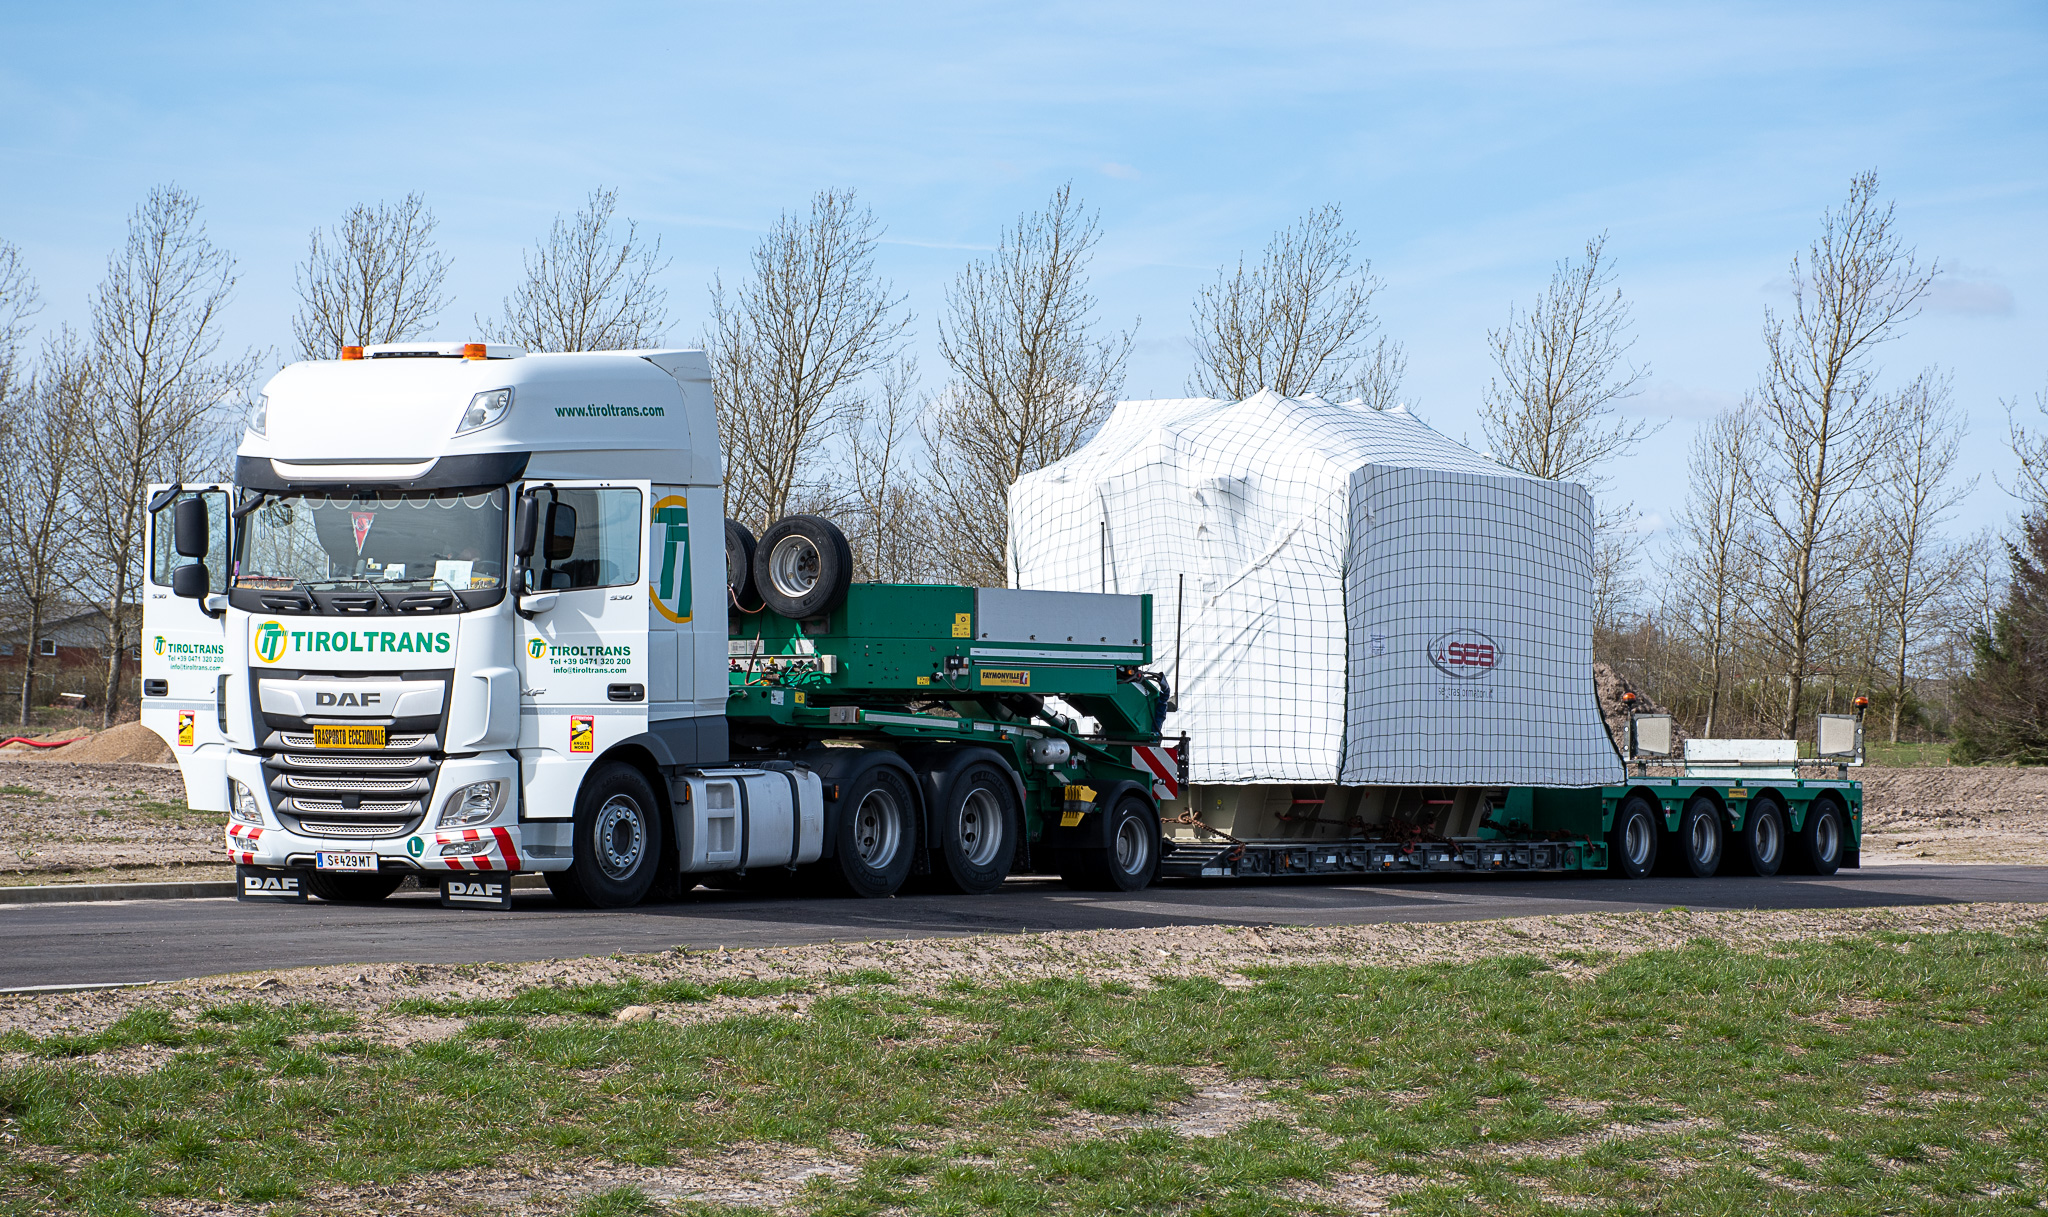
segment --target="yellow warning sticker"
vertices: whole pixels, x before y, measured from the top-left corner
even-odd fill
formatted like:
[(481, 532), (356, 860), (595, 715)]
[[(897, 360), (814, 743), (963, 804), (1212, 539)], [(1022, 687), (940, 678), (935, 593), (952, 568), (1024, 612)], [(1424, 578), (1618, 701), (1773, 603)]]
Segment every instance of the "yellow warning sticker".
[(952, 629), (952, 638), (972, 638), (972, 617), (971, 613), (955, 613)]
[(915, 679), (918, 686), (929, 686), (932, 679), (928, 676), (920, 676)]
[(590, 753), (594, 751), (594, 716), (570, 716), (570, 752), (575, 753)]
[(187, 711), (178, 713), (177, 734), (178, 747), (192, 747), (195, 743), (195, 713)]
[(1028, 688), (1030, 683), (1030, 671), (1023, 670), (981, 669), (979, 673), (979, 684), (984, 687)]

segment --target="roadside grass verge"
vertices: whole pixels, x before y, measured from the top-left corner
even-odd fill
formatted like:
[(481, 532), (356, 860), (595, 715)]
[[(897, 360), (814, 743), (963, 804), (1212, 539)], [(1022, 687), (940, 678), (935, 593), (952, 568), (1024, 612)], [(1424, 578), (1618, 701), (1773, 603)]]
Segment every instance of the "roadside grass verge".
[[(1405, 1213), (2034, 1213), (2044, 1194), (2048, 938), (2038, 927), (2015, 933), (1878, 934), (1742, 954), (1712, 940), (1619, 958), (1593, 953), (1403, 967), (1289, 966), (1130, 985), (1075, 975), (1022, 983), (955, 982), (919, 993), (871, 971), (808, 982), (639, 983), (530, 990), (484, 1001), (409, 1000), (368, 1016), (250, 1001), (181, 1014), (141, 1008), (96, 1035), (0, 1038), (0, 1212), (138, 1214), (183, 1197), (287, 1214), (334, 1211), (336, 1189), (406, 1186), (539, 1164), (598, 1164), (559, 1211), (588, 1215), (751, 1211), (706, 1192), (647, 1183), (727, 1164), (801, 1157), (835, 1166), (786, 1185), (770, 1203), (820, 1215), (1351, 1212), (1383, 1203)], [(448, 1021), (447, 1038), (389, 1043), (381, 1024), (406, 1018)], [(696, 1013), (624, 1024), (609, 1017), (630, 1003)]]

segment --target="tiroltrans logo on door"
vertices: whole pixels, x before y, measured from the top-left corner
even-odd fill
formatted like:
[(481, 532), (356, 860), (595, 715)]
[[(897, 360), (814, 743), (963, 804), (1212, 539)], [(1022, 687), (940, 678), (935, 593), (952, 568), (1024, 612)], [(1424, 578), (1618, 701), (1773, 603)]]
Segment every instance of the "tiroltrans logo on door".
[(266, 621), (256, 625), (253, 640), (254, 648), (258, 658), (266, 663), (274, 664), (284, 656), (288, 647), (288, 633), (280, 622)]
[(651, 511), (649, 536), (651, 547), (649, 598), (658, 611), (671, 622), (686, 623), (692, 621), (691, 568), (688, 535), (688, 513), (686, 497), (666, 496), (655, 502)]
[(1502, 656), (1498, 647), (1490, 637), (1475, 630), (1460, 628), (1443, 633), (1430, 643), (1427, 652), (1431, 663), (1446, 675), (1459, 679), (1471, 680), (1487, 676), (1496, 668)]

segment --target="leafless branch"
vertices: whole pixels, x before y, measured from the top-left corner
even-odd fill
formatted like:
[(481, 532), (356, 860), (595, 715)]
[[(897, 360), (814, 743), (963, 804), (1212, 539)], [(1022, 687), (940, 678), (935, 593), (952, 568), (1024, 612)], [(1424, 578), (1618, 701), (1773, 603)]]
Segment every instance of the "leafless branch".
[(525, 278), (504, 301), (501, 319), (494, 323), (477, 318), (478, 328), (490, 339), (538, 352), (629, 350), (658, 346), (669, 323), (665, 305), (666, 292), (653, 281), (670, 263), (661, 259), (659, 237), (651, 245), (639, 242), (635, 220), (613, 221), (617, 198), (615, 190), (599, 187), (589, 197), (588, 206), (566, 222), (558, 214), (545, 241), (538, 242), (531, 256), (522, 255)]
[(356, 204), (329, 234), (313, 230), (306, 260), (294, 272), (301, 306), (292, 323), (300, 359), (335, 359), (342, 347), (406, 341), (421, 335), (449, 301), (441, 294), (448, 263), (435, 247), (433, 234), (438, 222), (416, 192), (394, 205)]

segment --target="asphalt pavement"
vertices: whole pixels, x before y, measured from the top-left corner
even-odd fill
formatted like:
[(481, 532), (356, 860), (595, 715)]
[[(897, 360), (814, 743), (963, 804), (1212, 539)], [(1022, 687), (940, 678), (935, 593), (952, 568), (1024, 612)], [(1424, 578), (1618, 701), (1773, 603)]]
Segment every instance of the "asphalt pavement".
[(242, 904), (231, 898), (0, 906), (0, 988), (169, 980), (289, 966), (382, 962), (507, 962), (668, 949), (788, 945), (823, 941), (1214, 924), (1354, 924), (1395, 921), (1450, 921), (1636, 909), (1852, 908), (1987, 901), (2048, 902), (2048, 867), (1912, 865), (1844, 871), (1830, 877), (1654, 879), (1476, 876), (1387, 880), (1175, 881), (1133, 895), (1080, 893), (1044, 879), (1014, 880), (990, 896), (904, 895), (882, 900), (807, 898), (698, 890), (679, 901), (615, 912), (559, 909), (545, 890), (517, 892), (511, 912), (440, 908), (437, 894), (400, 895), (373, 906)]

